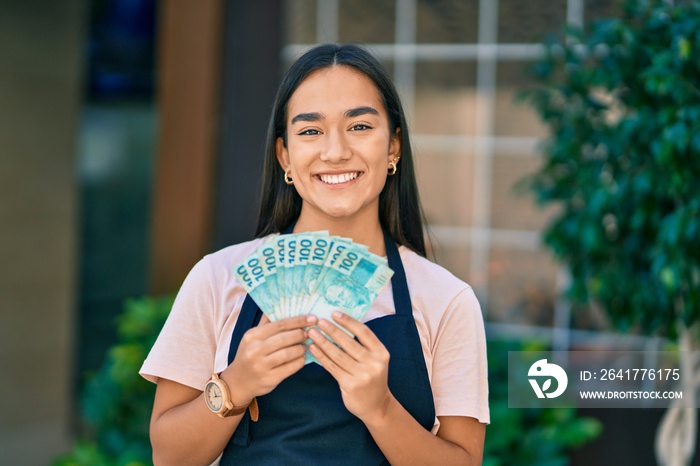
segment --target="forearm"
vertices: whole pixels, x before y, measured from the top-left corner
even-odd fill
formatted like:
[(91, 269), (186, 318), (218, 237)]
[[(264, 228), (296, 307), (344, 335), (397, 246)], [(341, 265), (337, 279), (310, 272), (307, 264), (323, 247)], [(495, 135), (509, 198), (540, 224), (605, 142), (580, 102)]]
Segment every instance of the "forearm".
[(243, 417), (243, 414), (221, 419), (207, 408), (202, 394), (192, 401), (172, 408), (151, 421), (151, 428), (150, 433), (153, 450), (153, 461), (156, 466), (181, 465), (209, 465), (220, 455)]
[(418, 465), (422, 466), (437, 465), (443, 466), (454, 465), (479, 466), (482, 460), (481, 449), (470, 451), (457, 444), (434, 435), (421, 426), (401, 405), (392, 395), (387, 402), (385, 409), (377, 415), (376, 419), (365, 423), (373, 438), (388, 460), (393, 465)]

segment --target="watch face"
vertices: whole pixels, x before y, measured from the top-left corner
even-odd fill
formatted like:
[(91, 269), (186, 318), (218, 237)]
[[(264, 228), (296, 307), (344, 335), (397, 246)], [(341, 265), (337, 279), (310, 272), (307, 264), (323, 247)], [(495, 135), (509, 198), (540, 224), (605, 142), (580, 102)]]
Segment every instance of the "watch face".
[(223, 398), (221, 388), (217, 384), (213, 382), (209, 382), (206, 386), (204, 391), (205, 397), (206, 402), (210, 409), (215, 412), (221, 410), (223, 403)]

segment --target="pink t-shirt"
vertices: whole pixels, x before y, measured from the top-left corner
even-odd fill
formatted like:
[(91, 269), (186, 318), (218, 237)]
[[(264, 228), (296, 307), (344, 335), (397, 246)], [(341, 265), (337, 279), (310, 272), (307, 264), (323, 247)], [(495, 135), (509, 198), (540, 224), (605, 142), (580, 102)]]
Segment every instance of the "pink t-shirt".
[[(480, 307), (471, 287), (443, 268), (402, 246), (399, 250), (405, 271), (415, 319), (432, 389), (437, 416), (466, 416), (475, 418), (484, 423), (489, 423), (488, 392), (485, 331)], [(228, 365), (227, 359), (232, 333), (246, 294), (245, 290), (232, 273), (233, 268), (270, 237), (266, 237), (228, 247), (206, 256), (195, 265), (185, 280), (177, 296), (169, 317), (140, 371), (142, 376), (156, 384), (159, 378), (164, 378), (201, 390), (214, 372), (222, 372)], [(366, 315), (364, 321), (395, 313), (390, 283), (380, 294)], [(440, 424), (436, 417), (433, 433), (437, 432)]]

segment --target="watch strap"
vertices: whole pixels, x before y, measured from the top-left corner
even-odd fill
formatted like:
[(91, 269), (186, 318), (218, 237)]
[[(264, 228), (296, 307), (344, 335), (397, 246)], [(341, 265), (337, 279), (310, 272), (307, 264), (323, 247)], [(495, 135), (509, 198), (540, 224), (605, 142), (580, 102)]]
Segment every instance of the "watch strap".
[(259, 414), (259, 410), (258, 406), (257, 399), (258, 398), (254, 397), (251, 402), (248, 406), (250, 417), (253, 422), (257, 422), (258, 420)]

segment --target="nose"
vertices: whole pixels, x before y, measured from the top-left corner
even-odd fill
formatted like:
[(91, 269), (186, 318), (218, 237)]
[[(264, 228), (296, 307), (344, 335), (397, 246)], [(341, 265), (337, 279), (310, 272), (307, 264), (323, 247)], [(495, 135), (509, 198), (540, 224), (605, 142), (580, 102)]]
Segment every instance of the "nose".
[(333, 163), (337, 163), (348, 160), (352, 156), (352, 151), (344, 131), (333, 130), (326, 133), (325, 144), (320, 157), (322, 161)]

